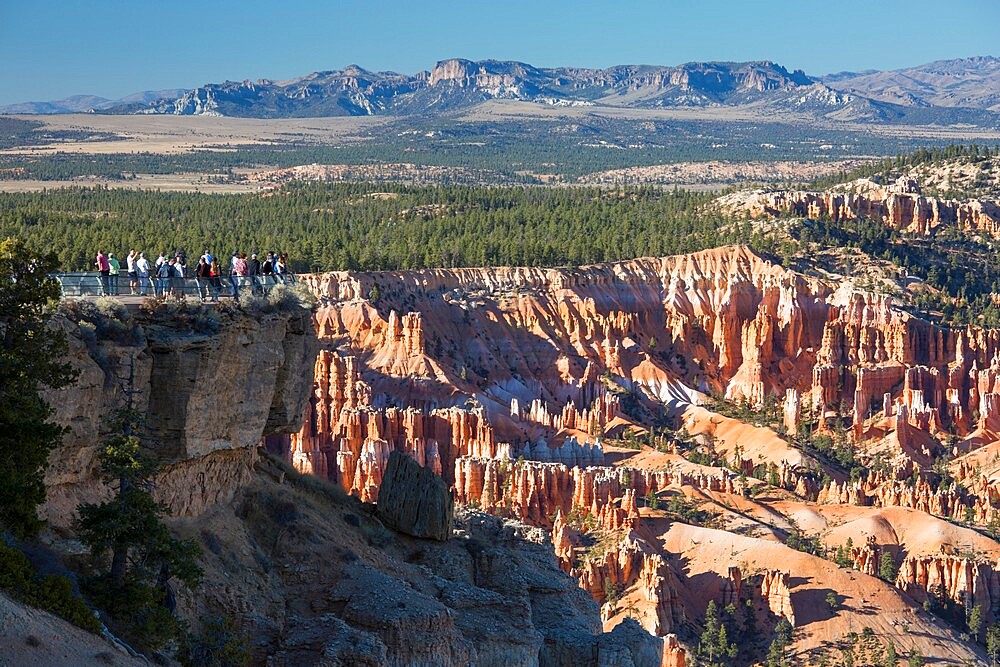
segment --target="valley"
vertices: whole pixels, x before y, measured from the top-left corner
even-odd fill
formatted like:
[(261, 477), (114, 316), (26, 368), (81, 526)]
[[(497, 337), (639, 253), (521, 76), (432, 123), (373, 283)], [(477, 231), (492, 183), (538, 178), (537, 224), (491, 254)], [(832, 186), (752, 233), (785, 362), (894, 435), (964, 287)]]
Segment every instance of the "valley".
[[(766, 60), (579, 67), (451, 58), (410, 74), (348, 66), (284, 79), (253, 79), (104, 97), (88, 94), (0, 108), (0, 446), (0, 663), (486, 667), (891, 667), (991, 665), (1000, 657), (1000, 76), (1000, 60), (986, 55), (903, 68), (816, 75)], [(165, 259), (158, 296), (70, 295), (54, 277), (95, 270), (132, 250)], [(255, 279), (268, 252), (295, 278)]]

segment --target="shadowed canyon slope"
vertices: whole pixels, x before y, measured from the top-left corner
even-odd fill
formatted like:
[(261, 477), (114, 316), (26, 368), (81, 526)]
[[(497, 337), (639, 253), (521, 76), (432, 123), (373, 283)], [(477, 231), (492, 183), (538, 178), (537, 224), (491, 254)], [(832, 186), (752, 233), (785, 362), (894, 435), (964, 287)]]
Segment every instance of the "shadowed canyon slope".
[[(374, 501), (391, 451), (404, 451), (452, 483), (458, 502), (550, 529), (558, 561), (601, 605), (606, 630), (630, 616), (653, 634), (696, 645), (708, 601), (737, 605), (733, 628), (748, 634), (746, 650), (762, 656), (780, 619), (795, 627), (791, 652), (802, 657), (851, 649), (851, 633), (870, 627), (879, 641), (955, 664), (982, 658), (935, 607), (979, 603), (987, 619), (997, 618), (1000, 545), (979, 532), (995, 522), (1000, 499), (992, 467), (973, 459), (999, 446), (996, 388), (1000, 334), (971, 327), (947, 330), (910, 315), (885, 297), (790, 272), (739, 245), (687, 255), (568, 269), (501, 268), (314, 275), (305, 280), (322, 301), (314, 318), (321, 343), (307, 421), (299, 433), (269, 442), (299, 469), (337, 482), (364, 500)], [(877, 564), (886, 552), (900, 574), (886, 582)], [(833, 455), (823, 438), (851, 450), (852, 464)], [(851, 568), (833, 561), (838, 547)], [(942, 483), (941, 470), (960, 483)]]
[[(107, 428), (100, 420), (129, 400), (146, 416), (150, 453), (161, 463), (153, 494), (170, 508), (172, 529), (202, 545), (203, 580), (195, 590), (177, 589), (177, 612), (195, 626), (223, 613), (248, 634), (255, 664), (413, 665), (539, 665), (683, 665), (681, 648), (647, 634), (635, 621), (603, 633), (598, 603), (561, 569), (545, 530), (463, 508), (453, 520), (451, 495), (443, 481), (402, 455), (395, 479), (377, 509), (277, 463), (258, 448), (262, 440), (298, 430), (306, 416), (318, 344), (309, 309), (299, 302), (266, 308), (227, 306), (216, 310), (198, 306), (145, 304), (138, 312), (82, 301), (67, 303), (53, 322), (68, 333), (70, 362), (80, 373), (74, 385), (45, 396), (68, 433), (62, 445), (52, 452), (43, 513), (54, 530), (52, 537), (61, 546), (78, 504), (103, 498), (109, 488), (99, 482), (96, 457)], [(49, 639), (61, 623), (48, 614), (13, 604), (10, 612), (25, 625), (0, 636), (5, 653), (37, 664), (118, 664), (128, 659), (113, 645), (91, 637), (75, 646)], [(418, 524), (443, 506), (448, 510), (436, 524)]]

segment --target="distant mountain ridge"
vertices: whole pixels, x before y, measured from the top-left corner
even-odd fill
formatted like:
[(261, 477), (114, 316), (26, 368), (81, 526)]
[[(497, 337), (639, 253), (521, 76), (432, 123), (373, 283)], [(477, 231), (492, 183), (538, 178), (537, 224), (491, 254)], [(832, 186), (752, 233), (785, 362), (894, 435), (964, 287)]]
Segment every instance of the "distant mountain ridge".
[(188, 90), (181, 88), (173, 88), (153, 91), (141, 91), (115, 100), (93, 95), (76, 95), (58, 100), (41, 102), (37, 101), (11, 104), (0, 106), (0, 113), (9, 114), (58, 114), (100, 111), (131, 104), (147, 104), (160, 100), (174, 98), (184, 94)]
[(891, 71), (868, 71), (856, 73), (845, 72), (819, 78), (822, 82), (838, 90), (848, 93), (861, 94), (879, 101), (909, 106), (962, 107), (984, 109), (1000, 112), (1000, 58), (991, 56), (981, 56), (969, 58), (936, 61), (915, 67)]
[[(133, 99), (69, 102), (75, 98), (49, 103), (54, 110), (40, 110), (35, 113), (59, 113), (58, 108), (80, 111), (80, 105), (104, 113), (198, 115), (266, 118), (378, 115), (424, 115), (471, 107), (490, 99), (506, 99), (561, 106), (595, 105), (640, 108), (731, 106), (749, 107), (764, 116), (791, 112), (841, 121), (958, 123), (997, 126), (1000, 112), (1000, 58), (984, 57), (939, 62), (893, 72), (844, 72), (816, 78), (769, 61), (688, 63), (676, 66), (623, 65), (600, 69), (567, 67), (543, 68), (516, 61), (448, 59), (439, 62), (430, 70), (410, 75), (391, 72), (372, 72), (355, 65), (280, 81), (266, 80), (213, 83), (172, 95), (142, 94)], [(0, 113), (31, 113), (1, 106)]]
[(814, 84), (801, 70), (790, 73), (782, 66), (769, 62), (731, 63), (691, 63), (675, 67), (643, 66), (619, 66), (605, 69), (567, 68), (541, 68), (515, 61), (449, 59), (436, 64), (434, 69), (407, 76), (393, 72), (371, 72), (353, 64), (342, 70), (319, 72), (284, 81), (261, 80), (210, 84), (188, 91), (176, 99), (111, 108), (110, 112), (188, 114), (263, 117), (396, 114), (411, 115), (471, 106), (489, 99), (510, 99), (558, 105), (602, 104), (643, 107), (668, 106), (699, 106), (750, 102), (772, 93)]

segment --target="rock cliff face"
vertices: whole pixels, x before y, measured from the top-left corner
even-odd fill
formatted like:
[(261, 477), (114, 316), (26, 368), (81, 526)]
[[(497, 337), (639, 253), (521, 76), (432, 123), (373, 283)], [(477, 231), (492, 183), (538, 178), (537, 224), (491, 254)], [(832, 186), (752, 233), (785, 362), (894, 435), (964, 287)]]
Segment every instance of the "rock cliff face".
[[(764, 628), (782, 618), (805, 627), (804, 647), (829, 632), (848, 633), (851, 624), (839, 617), (814, 619), (824, 577), (854, 587), (841, 575), (817, 568), (814, 588), (783, 562), (792, 550), (743, 574), (735, 547), (704, 566), (695, 584), (665, 546), (676, 522), (732, 522), (756, 538), (783, 540), (803, 521), (814, 536), (832, 528), (814, 520), (829, 504), (901, 508), (986, 525), (1000, 506), (1000, 495), (984, 456), (1000, 438), (999, 333), (972, 327), (946, 330), (907, 314), (885, 296), (856, 291), (782, 269), (740, 246), (685, 255), (569, 269), (498, 268), (376, 273), (334, 273), (303, 277), (321, 301), (314, 320), (321, 344), (307, 419), (298, 433), (269, 440), (269, 447), (303, 471), (326, 477), (365, 501), (375, 501), (392, 452), (405, 453), (453, 486), (456, 502), (551, 530), (552, 546), (562, 571), (571, 574), (600, 606), (606, 630), (630, 616), (652, 635), (690, 637), (709, 600), (752, 603)], [(886, 462), (854, 482), (848, 470), (792, 440), (832, 435), (857, 454)], [(626, 452), (613, 446), (657, 422), (687, 433), (653, 451)], [(713, 412), (706, 393), (749, 405), (777, 404), (772, 415), (738, 419)], [(851, 556), (865, 579), (875, 582), (880, 543), (864, 545)], [(884, 602), (905, 616), (913, 604), (900, 590), (878, 584)], [(933, 464), (945, 451), (960, 458), (949, 469), (960, 485), (942, 485)], [(681, 457), (683, 437), (715, 456), (715, 468)], [(787, 505), (759, 507), (753, 495), (770, 484)], [(711, 540), (737, 540), (727, 531), (713, 531)], [(937, 638), (947, 633), (931, 622), (926, 631)]]
[(611, 633), (603, 633), (598, 605), (558, 567), (545, 530), (462, 508), (456, 512), (453, 537), (445, 541), (417, 539), (385, 529), (375, 508), (291, 473), (280, 486), (262, 474), (236, 495), (235, 502), (219, 506), (193, 521), (200, 537), (212, 536), (205, 554), (206, 583), (181, 601), (183, 606), (202, 615), (223, 612), (236, 618), (252, 639), (257, 661), (277, 664), (408, 665), (557, 666), (569, 664), (591, 667), (627, 664), (645, 667), (685, 664), (683, 648), (645, 633), (633, 622)]
[[(825, 419), (830, 410), (844, 410), (858, 439), (871, 437), (874, 423), (911, 456), (934, 457), (937, 446), (916, 433), (967, 435), (1000, 427), (1000, 400), (993, 399), (1000, 337), (997, 331), (940, 328), (896, 309), (889, 297), (845, 290), (783, 270), (742, 248), (734, 247), (663, 259), (646, 259), (577, 269), (465, 269), (373, 274), (337, 273), (305, 278), (323, 301), (315, 320), (325, 350), (317, 361), (315, 391), (306, 426), (286, 445), (298, 467), (334, 478), (367, 498), (374, 498), (388, 448), (409, 452), (449, 480), (460, 456), (512, 456), (582, 465), (602, 463), (604, 455), (574, 447), (599, 443), (599, 435), (622, 417), (622, 399), (646, 398), (675, 405), (699, 402), (699, 392), (717, 391), (732, 400), (760, 403), (767, 395), (785, 396), (783, 427), (793, 431), (804, 412)], [(809, 457), (785, 446), (776, 435), (773, 443), (750, 449), (749, 463), (811, 465)], [(365, 298), (375, 286), (381, 296), (375, 306)], [(571, 448), (558, 446), (572, 437)]]
[(380, 489), (380, 498), (377, 506), (379, 517), (388, 525), (401, 532), (417, 537), (422, 537), (445, 541), (450, 537), (454, 510), (453, 497), (444, 482), (430, 470), (419, 465), (411, 458), (395, 450), (390, 454), (384, 479)]
[(981, 607), (985, 624), (994, 623), (1000, 613), (1000, 573), (995, 562), (986, 561), (980, 558), (970, 558), (944, 553), (927, 556), (908, 556), (903, 562), (899, 570), (896, 585), (920, 602), (933, 599), (961, 604), (969, 609), (977, 605)]
[(56, 322), (68, 332), (71, 364), (81, 373), (75, 385), (45, 395), (55, 410), (54, 419), (69, 429), (62, 446), (52, 452), (46, 477), (47, 499), (41, 514), (55, 525), (66, 526), (72, 519), (78, 502), (94, 499), (102, 486), (96, 483), (96, 456), (102, 441), (103, 420), (127, 401), (128, 378), (131, 372), (134, 407), (145, 414), (153, 450), (163, 469), (156, 482), (155, 495), (178, 516), (195, 516), (217, 502), (228, 500), (238, 488), (248, 483), (257, 457), (256, 449), (264, 435), (298, 430), (307, 408), (312, 365), (318, 346), (308, 309), (253, 315), (239, 311), (221, 313), (217, 330), (201, 334), (168, 317), (135, 314), (128, 336), (95, 335), (93, 327), (63, 318)]
[(752, 194), (740, 193), (721, 198), (720, 205), (727, 210), (753, 218), (775, 217), (780, 215), (813, 218), (827, 217), (836, 221), (871, 218), (899, 231), (927, 236), (945, 227), (982, 232), (995, 236), (1000, 234), (1000, 202), (993, 200), (946, 200), (922, 195), (914, 182), (902, 179), (891, 186), (860, 194), (827, 192), (797, 191), (758, 192)]

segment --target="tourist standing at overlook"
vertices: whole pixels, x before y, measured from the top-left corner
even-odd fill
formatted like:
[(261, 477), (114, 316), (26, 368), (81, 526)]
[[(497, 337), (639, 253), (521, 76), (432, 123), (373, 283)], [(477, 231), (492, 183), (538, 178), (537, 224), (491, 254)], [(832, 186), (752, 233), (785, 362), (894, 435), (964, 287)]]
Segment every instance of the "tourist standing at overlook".
[[(151, 268), (148, 260), (143, 252), (140, 252), (138, 258), (135, 263), (139, 285), (139, 294), (142, 296), (146, 296), (146, 286), (151, 283), (150, 270)], [(154, 296), (155, 294), (155, 286), (154, 288)]]
[(247, 273), (247, 264), (245, 255), (238, 252), (234, 252), (231, 258), (230, 275), (230, 280), (234, 298), (238, 299), (241, 280)]
[(131, 248), (126, 258), (127, 270), (130, 286), (130, 295), (137, 295), (138, 281), (138, 274), (136, 266), (137, 254), (134, 249)]
[(236, 263), (239, 258), (239, 252), (235, 251), (232, 254), (230, 262), (230, 282), (234, 298), (238, 298), (239, 292), (239, 280), (238, 275), (236, 272)]
[(199, 290), (199, 294), (202, 302), (207, 301), (209, 296), (211, 279), (211, 265), (207, 263), (204, 254), (199, 260), (195, 270), (195, 274), (198, 281)]
[(97, 253), (95, 262), (101, 277), (102, 295), (108, 295), (110, 290), (109, 279), (110, 269), (110, 265), (106, 256), (100, 249)]
[(179, 298), (183, 296), (184, 280), (186, 276), (186, 266), (184, 262), (182, 254), (178, 254), (173, 260), (173, 266), (175, 273), (172, 280), (172, 293), (175, 298)]
[(168, 292), (172, 286), (172, 281), (175, 271), (172, 265), (175, 260), (171, 260), (160, 263), (156, 270), (157, 282), (154, 294), (162, 299), (166, 297)]
[(287, 267), (286, 263), (287, 259), (287, 255), (281, 254), (278, 258), (275, 267), (275, 273), (277, 274), (280, 281), (284, 282), (286, 278), (287, 272)]
[(263, 263), (261, 268), (261, 272), (263, 276), (270, 276), (274, 274), (274, 265), (275, 261), (272, 253), (268, 253), (267, 257)]
[(221, 277), (220, 267), (217, 259), (213, 257), (210, 263), (209, 273), (210, 281), (213, 291), (212, 301), (218, 301), (218, 297), (221, 291)]
[(247, 269), (253, 293), (258, 294), (264, 293), (260, 278), (261, 272), (261, 264), (256, 253), (252, 253), (250, 258), (247, 262)]
[(120, 270), (120, 265), (119, 260), (115, 257), (114, 253), (109, 253), (108, 257), (109, 271), (110, 294), (117, 296), (119, 292), (118, 286), (118, 282)]

